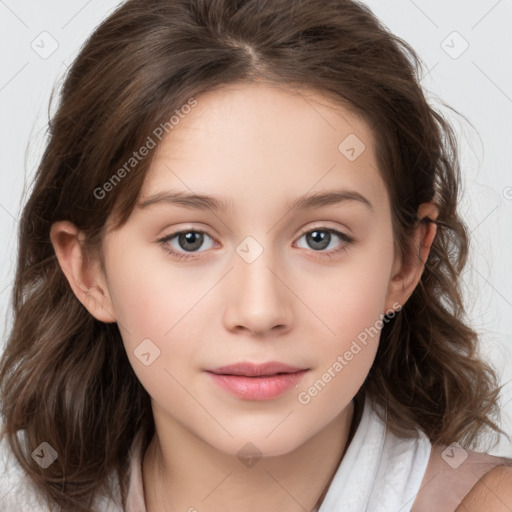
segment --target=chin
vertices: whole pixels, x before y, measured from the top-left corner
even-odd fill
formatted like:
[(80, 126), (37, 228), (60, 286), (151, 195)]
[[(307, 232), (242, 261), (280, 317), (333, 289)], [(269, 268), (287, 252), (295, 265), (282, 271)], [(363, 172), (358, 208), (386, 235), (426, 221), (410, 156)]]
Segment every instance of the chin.
[(255, 456), (260, 457), (273, 457), (282, 456), (292, 452), (303, 444), (308, 439), (299, 439), (297, 436), (297, 430), (291, 431), (283, 429), (277, 434), (278, 426), (276, 430), (268, 435), (273, 429), (261, 429), (257, 430), (251, 429), (243, 429), (238, 433), (230, 431), (234, 438), (224, 435), (222, 440), (218, 439), (214, 443), (210, 443), (218, 450), (230, 456), (241, 458)]

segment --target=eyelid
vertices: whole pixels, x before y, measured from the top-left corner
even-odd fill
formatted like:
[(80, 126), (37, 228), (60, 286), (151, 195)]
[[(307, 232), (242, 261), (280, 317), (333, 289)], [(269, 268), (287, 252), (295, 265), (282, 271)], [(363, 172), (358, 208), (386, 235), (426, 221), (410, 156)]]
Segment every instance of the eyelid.
[(297, 237), (297, 241), (305, 235), (305, 234), (310, 233), (316, 230), (328, 232), (333, 234), (338, 237), (341, 241), (340, 246), (334, 249), (327, 251), (316, 251), (310, 248), (309, 251), (315, 253), (321, 258), (330, 258), (337, 255), (347, 249), (349, 244), (350, 245), (354, 244), (356, 241), (355, 237), (338, 228), (331, 227), (325, 224), (321, 224), (319, 225), (307, 228), (301, 232), (301, 234)]
[(353, 238), (352, 234), (347, 233), (347, 231), (351, 233), (351, 230), (347, 227), (330, 226), (327, 222), (319, 222), (317, 221), (305, 228), (301, 231), (299, 236), (301, 236), (316, 229), (321, 230), (325, 230), (334, 231), (345, 235), (349, 238)]
[[(312, 225), (302, 228), (297, 238), (316, 229), (321, 230), (328, 230), (337, 232), (345, 235), (347, 238), (354, 239), (354, 237), (350, 234), (346, 233), (346, 231), (352, 232), (349, 228), (345, 227), (342, 228), (330, 226), (327, 223), (328, 221), (323, 222), (319, 221), (315, 221)], [(158, 241), (171, 238), (177, 235), (188, 232), (194, 232), (204, 234), (208, 236), (213, 240), (216, 241), (216, 237), (210, 234), (207, 229), (193, 227), (191, 226), (186, 226), (170, 233), (162, 237)]]

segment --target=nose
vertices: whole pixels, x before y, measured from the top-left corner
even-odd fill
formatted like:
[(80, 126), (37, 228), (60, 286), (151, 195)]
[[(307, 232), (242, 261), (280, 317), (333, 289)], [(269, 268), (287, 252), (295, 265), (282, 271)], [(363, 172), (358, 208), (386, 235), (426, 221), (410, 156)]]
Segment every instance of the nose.
[(267, 337), (276, 334), (282, 334), (291, 328), (293, 319), (293, 312), (291, 306), (291, 300), (293, 293), (288, 286), (286, 276), (271, 254), (271, 250), (263, 250), (262, 254), (254, 261), (249, 263), (236, 254), (234, 260), (234, 267), (227, 278), (225, 285), (228, 290), (226, 294), (229, 298), (225, 306), (224, 321), (227, 329), (233, 332), (240, 331), (247, 331), (254, 335)]

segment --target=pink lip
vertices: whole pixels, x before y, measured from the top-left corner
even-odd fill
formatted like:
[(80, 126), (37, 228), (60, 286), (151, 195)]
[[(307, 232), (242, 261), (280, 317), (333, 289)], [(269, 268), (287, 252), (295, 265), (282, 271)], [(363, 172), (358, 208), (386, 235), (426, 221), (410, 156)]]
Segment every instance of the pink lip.
[(215, 383), (236, 396), (240, 398), (251, 400), (267, 400), (278, 396), (297, 384), (308, 369), (294, 367), (278, 362), (269, 362), (261, 364), (256, 364), (246, 362), (220, 367), (207, 371)]

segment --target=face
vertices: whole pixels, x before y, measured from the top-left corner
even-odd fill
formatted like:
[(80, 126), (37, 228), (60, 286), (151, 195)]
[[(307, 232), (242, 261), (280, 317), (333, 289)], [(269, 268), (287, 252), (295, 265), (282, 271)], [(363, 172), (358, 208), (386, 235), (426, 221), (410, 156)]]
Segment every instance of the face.
[[(397, 305), (390, 286), (396, 267), (389, 200), (384, 182), (378, 172), (372, 134), (364, 121), (313, 93), (297, 93), (261, 84), (228, 86), (196, 98), (198, 105), (182, 118), (157, 149), (140, 196), (140, 203), (122, 229), (108, 233), (104, 240), (105, 278), (113, 315), (118, 322), (129, 359), (139, 380), (151, 397), (156, 423), (163, 428), (181, 427), (225, 453), (234, 455), (249, 440), (265, 455), (282, 455), (301, 445), (343, 412), (366, 378), (377, 349), (382, 315)], [(291, 374), (278, 376), (278, 366), (260, 369), (268, 377), (215, 377), (210, 371), (243, 362), (255, 365), (276, 361), (295, 369)], [(214, 196), (224, 207), (208, 202), (163, 199), (165, 193)], [(329, 193), (334, 194), (323, 200), (296, 203), (298, 199)], [(237, 374), (237, 368), (219, 372)]]

